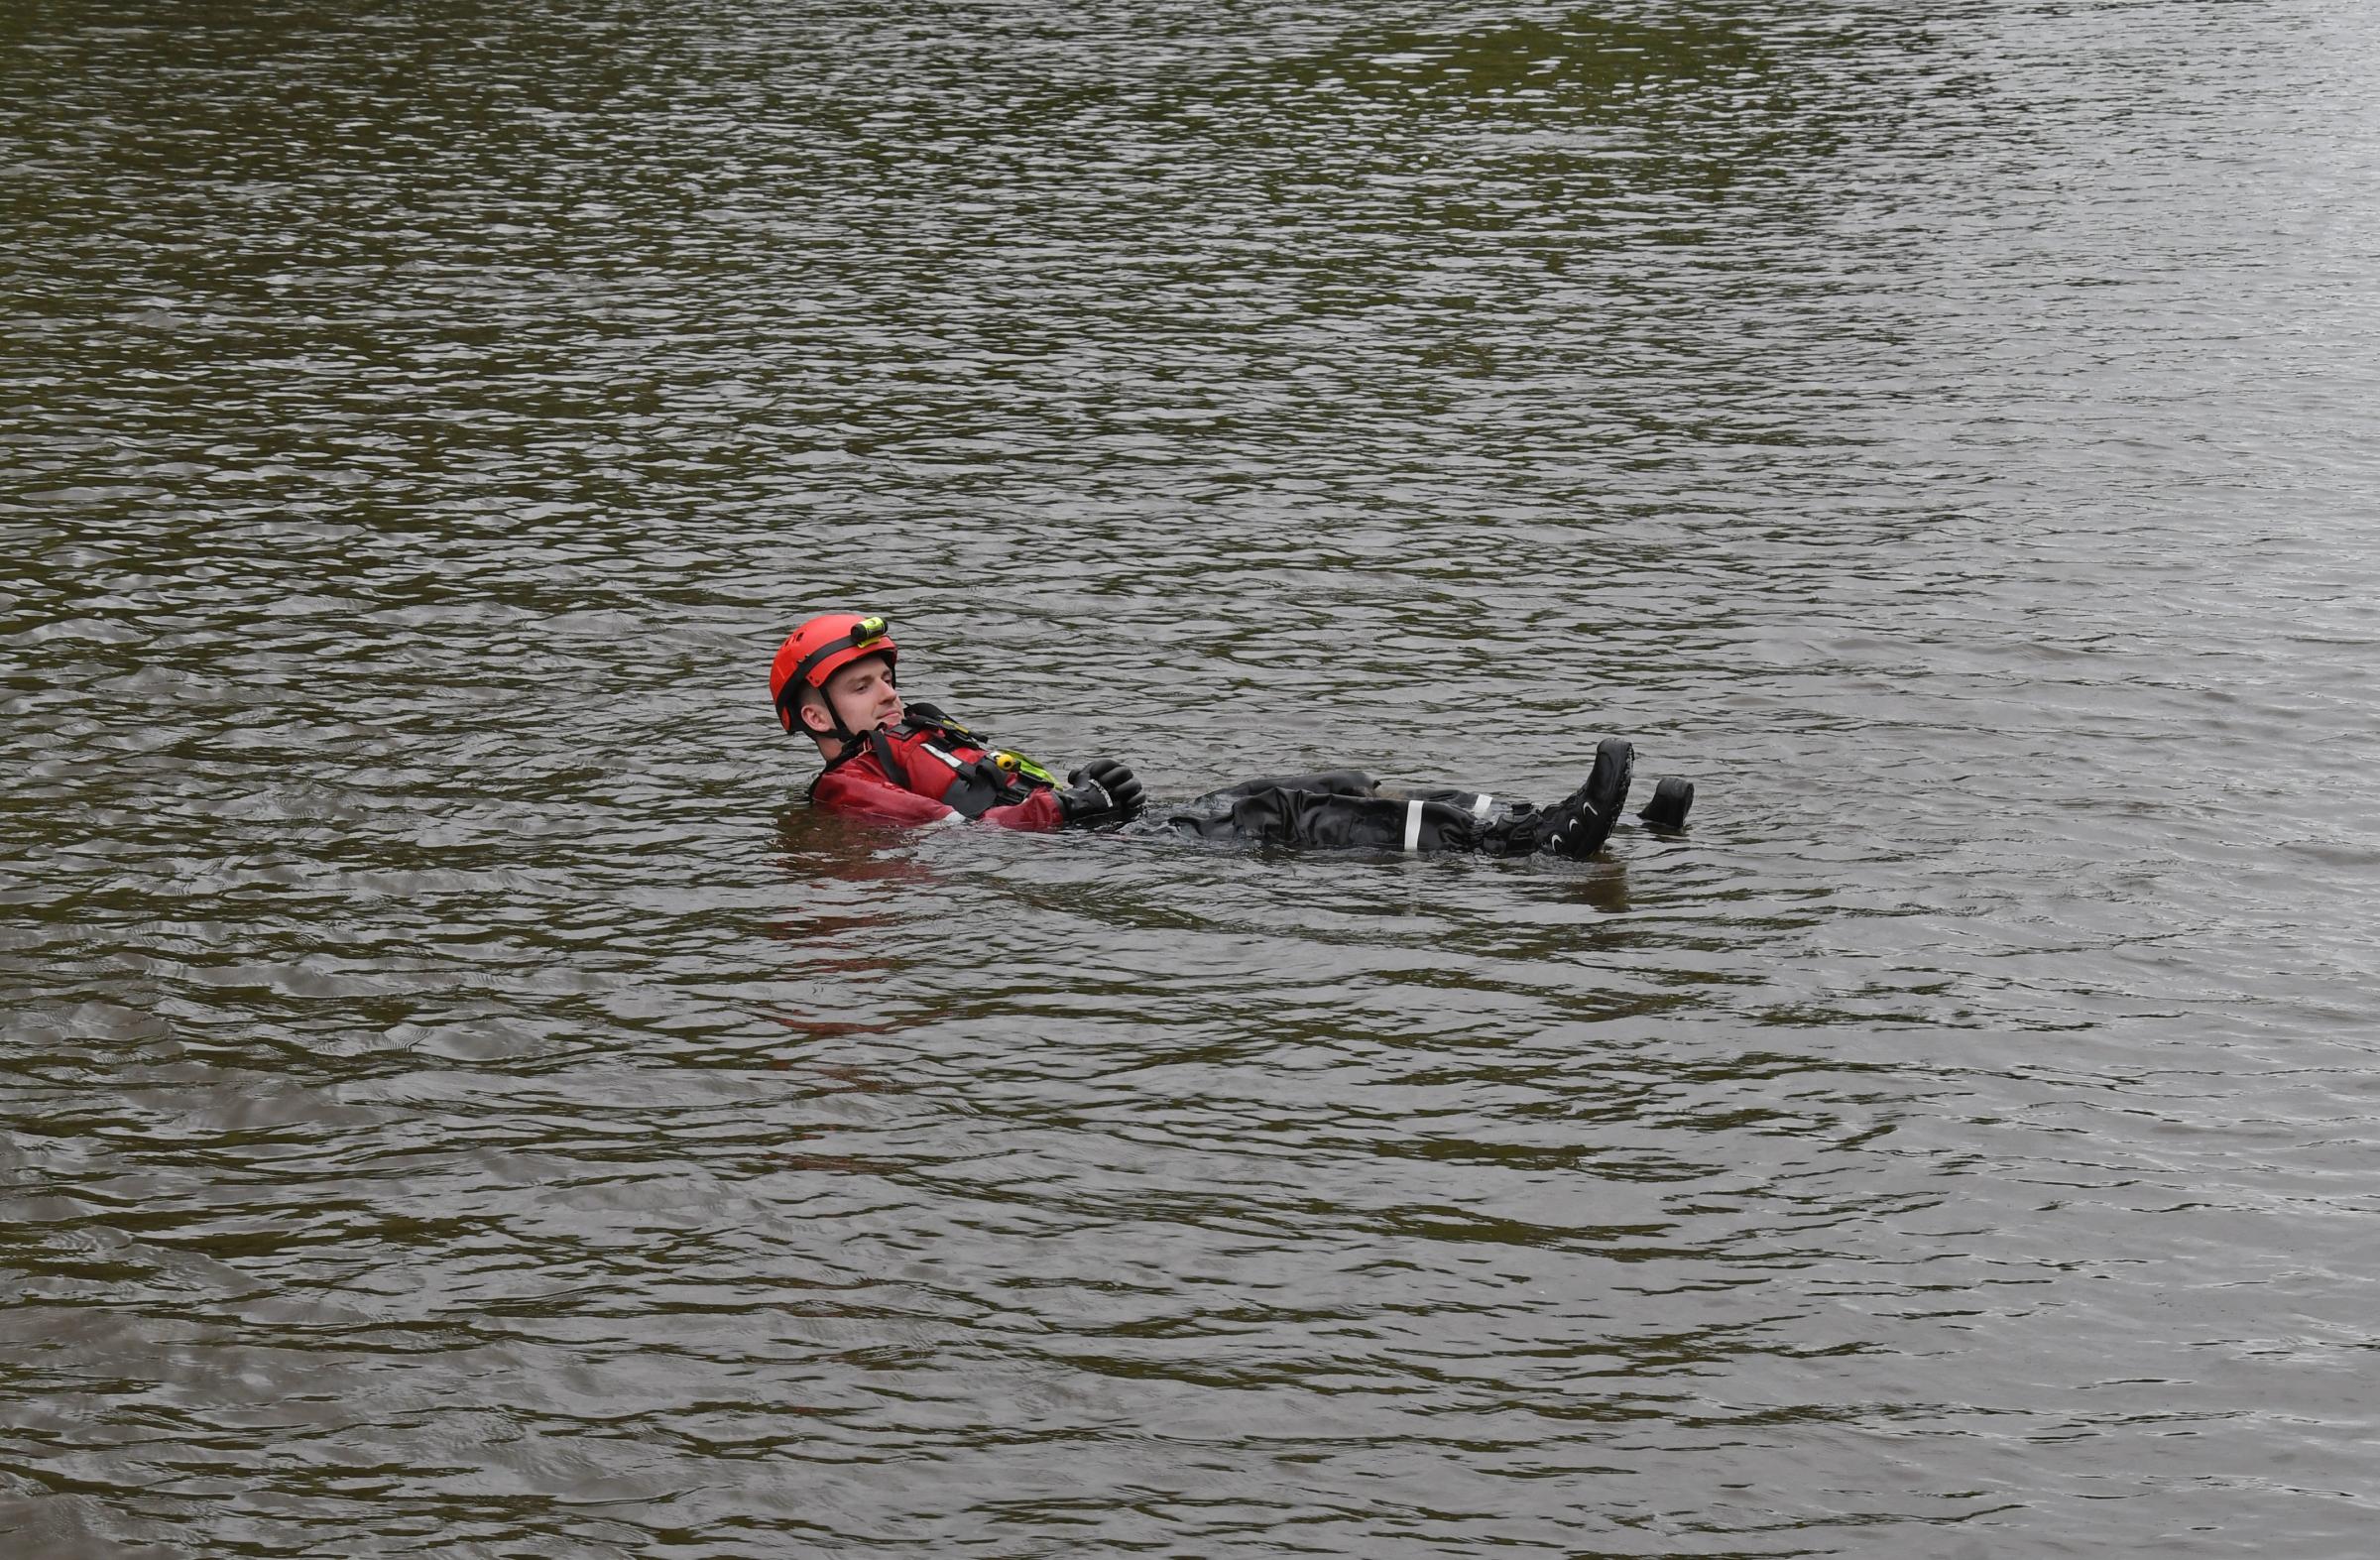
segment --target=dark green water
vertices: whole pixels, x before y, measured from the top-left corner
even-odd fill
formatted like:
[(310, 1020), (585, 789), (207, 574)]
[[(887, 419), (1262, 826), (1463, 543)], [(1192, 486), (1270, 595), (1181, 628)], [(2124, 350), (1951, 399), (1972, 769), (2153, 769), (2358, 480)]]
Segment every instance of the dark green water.
[[(73, 5), (24, 0), (0, 19), (0, 1545), (13, 1556), (2300, 1556), (2369, 1555), (2374, 1476), (2380, 662), (2380, 19), (2346, 0), (1542, 5)], [(1703, 788), (1691, 837), (1626, 832), (1593, 865), (1248, 856), (1097, 838), (867, 832), (798, 805), (811, 766), (769, 714), (768, 656), (799, 617), (843, 605), (894, 617), (907, 687), (1051, 760), (1128, 756), (1160, 795), (1332, 763), (1550, 799), (1608, 731)]]

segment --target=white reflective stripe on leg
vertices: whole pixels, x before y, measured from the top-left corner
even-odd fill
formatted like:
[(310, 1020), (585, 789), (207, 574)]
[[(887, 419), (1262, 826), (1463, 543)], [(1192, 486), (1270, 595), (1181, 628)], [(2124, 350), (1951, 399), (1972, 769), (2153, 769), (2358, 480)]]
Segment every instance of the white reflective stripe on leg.
[(1422, 801), (1415, 799), (1408, 801), (1404, 835), (1403, 849), (1409, 853), (1417, 849), (1422, 822)]
[(1490, 793), (1480, 793), (1472, 810), (1474, 818), (1484, 823), (1489, 816), (1493, 799)]

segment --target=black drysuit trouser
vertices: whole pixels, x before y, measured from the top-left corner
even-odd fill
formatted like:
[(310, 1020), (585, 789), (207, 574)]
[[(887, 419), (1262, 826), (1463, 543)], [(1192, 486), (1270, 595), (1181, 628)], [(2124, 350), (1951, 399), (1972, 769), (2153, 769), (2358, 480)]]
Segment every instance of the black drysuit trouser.
[(1362, 772), (1347, 770), (1297, 776), (1250, 780), (1169, 810), (1152, 810), (1147, 822), (1190, 838), (1250, 844), (1397, 851), (1468, 851), (1499, 856), (1527, 854), (1539, 849), (1542, 814), (1526, 803), (1502, 807), (1481, 793), (1456, 789), (1384, 788)]

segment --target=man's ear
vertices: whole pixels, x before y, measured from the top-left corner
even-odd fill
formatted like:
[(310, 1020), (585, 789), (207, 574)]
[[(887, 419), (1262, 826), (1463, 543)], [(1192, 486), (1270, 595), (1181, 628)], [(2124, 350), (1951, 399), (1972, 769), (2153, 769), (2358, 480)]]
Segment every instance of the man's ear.
[(797, 705), (801, 721), (810, 733), (816, 735), (824, 735), (831, 729), (831, 719), (826, 711), (811, 703), (804, 701)]

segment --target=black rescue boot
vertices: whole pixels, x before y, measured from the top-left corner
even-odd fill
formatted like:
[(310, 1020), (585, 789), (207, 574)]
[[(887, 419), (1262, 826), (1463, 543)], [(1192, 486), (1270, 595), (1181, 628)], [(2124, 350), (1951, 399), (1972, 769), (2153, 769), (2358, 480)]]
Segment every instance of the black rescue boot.
[(1617, 821), (1629, 787), (1632, 773), (1633, 749), (1626, 741), (1614, 738), (1600, 742), (1594, 765), (1585, 785), (1544, 814), (1540, 850), (1571, 859), (1585, 859), (1601, 849)]
[(1695, 796), (1695, 787), (1691, 781), (1672, 777), (1660, 780), (1648, 804), (1636, 815), (1647, 828), (1661, 832), (1679, 832), (1683, 830)]

